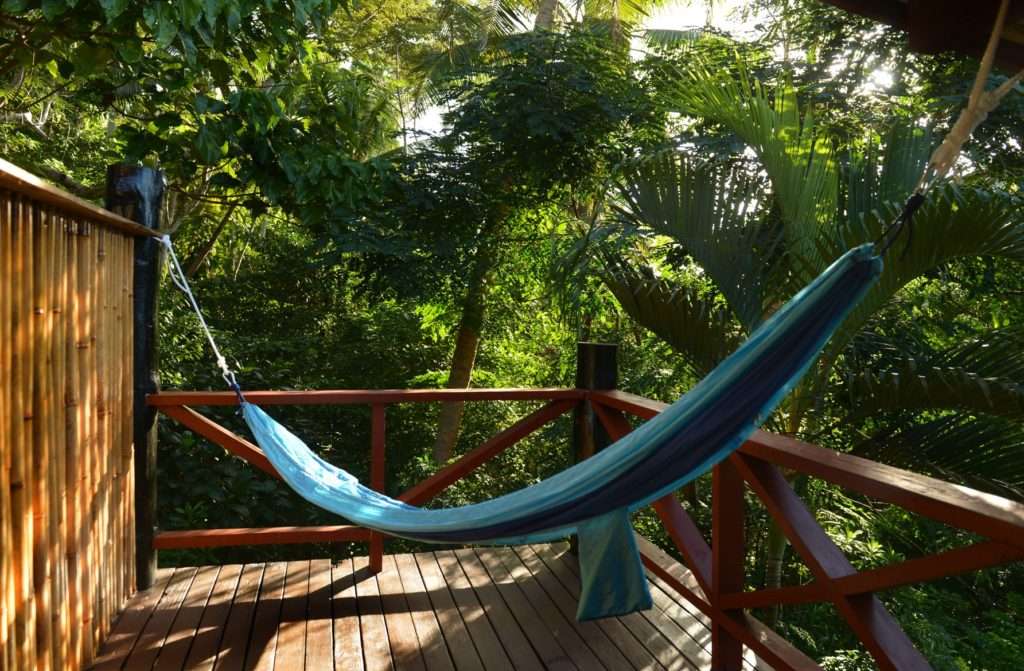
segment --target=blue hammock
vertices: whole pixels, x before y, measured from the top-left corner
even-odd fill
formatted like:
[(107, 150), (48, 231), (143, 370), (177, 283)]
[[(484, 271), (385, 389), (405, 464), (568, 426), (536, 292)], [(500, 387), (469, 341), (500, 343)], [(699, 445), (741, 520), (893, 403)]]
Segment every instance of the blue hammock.
[(883, 264), (870, 244), (851, 249), (759, 327), (746, 342), (690, 391), (650, 421), (587, 460), (534, 485), (482, 503), (446, 509), (426, 509), (412, 506), (362, 486), (354, 476), (316, 456), (304, 443), (255, 405), (243, 403), (243, 416), (257, 441), (284, 480), (304, 498), (357, 524), (395, 536), (429, 542), (515, 544), (550, 541), (578, 533), (582, 591), (577, 615), (580, 620), (619, 615), (651, 607), (651, 599), (628, 515), (698, 477), (739, 447), (800, 379), (845, 317), (879, 277)]

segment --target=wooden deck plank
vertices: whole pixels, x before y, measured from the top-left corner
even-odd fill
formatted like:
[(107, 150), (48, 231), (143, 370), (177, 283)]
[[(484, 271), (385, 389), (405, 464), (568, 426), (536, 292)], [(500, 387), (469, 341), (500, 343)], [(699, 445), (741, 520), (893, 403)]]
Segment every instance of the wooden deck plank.
[(332, 568), (332, 592), (331, 605), (333, 621), (334, 655), (335, 668), (339, 671), (361, 671), (365, 669), (358, 612), (353, 563), (351, 559), (344, 559)]
[(242, 572), (242, 565), (234, 564), (221, 567), (217, 580), (205, 609), (187, 659), (184, 666), (191, 671), (210, 671), (216, 661), (218, 651)]
[[(633, 618), (638, 614), (647, 620), (656, 631), (687, 659), (687, 668), (700, 669), (710, 665), (710, 655), (694, 636), (675, 620), (667, 615), (659, 603), (676, 605), (666, 594), (658, 592), (652, 585), (651, 592), (655, 607), (626, 617)], [(579, 576), (578, 558), (570, 552), (564, 552), (561, 557), (578, 580)], [(699, 621), (693, 620), (688, 622), (684, 621), (688, 625), (696, 625), (695, 634), (706, 633), (710, 636), (710, 630)], [(642, 627), (641, 631), (649, 632), (650, 628)]]
[(244, 664), (249, 645), (253, 621), (255, 616), (258, 596), (266, 566), (262, 564), (247, 564), (243, 568), (221, 639), (213, 671), (239, 671), (244, 668)]
[[(658, 660), (669, 671), (682, 671), (695, 668), (662, 630), (648, 619), (651, 610), (642, 613), (636, 612), (618, 618), (630, 631)], [(563, 545), (557, 548), (550, 546), (538, 546), (543, 560), (563, 582), (579, 585), (579, 567), (577, 559), (569, 550), (567, 546)]]
[(412, 592), (407, 581), (415, 579), (419, 581), (438, 622), (441, 633), (458, 671), (483, 671), (484, 667), (464, 621), (432, 554), (423, 556), (426, 569), (419, 561), (420, 555), (400, 555), (396, 557), (408, 596)]
[(353, 561), (360, 629), (362, 639), (364, 659), (367, 671), (389, 671), (394, 668), (389, 642), (386, 623), (380, 598), (376, 577), (370, 572), (368, 557), (357, 557)]
[(382, 569), (376, 576), (380, 595), (380, 599), (387, 627), (387, 634), (395, 666), (398, 671), (425, 671), (426, 663), (422, 654), (416, 630), (406, 600), (401, 580), (397, 573), (393, 560), (389, 556), (382, 559)]
[(283, 562), (266, 563), (258, 595), (244, 668), (248, 671), (269, 671), (273, 669), (276, 650), (278, 626), (280, 619), (287, 573), (287, 564)]
[[(680, 647), (675, 644), (673, 634), (686, 635), (655, 607), (646, 611), (635, 613), (618, 618), (644, 645), (658, 661), (670, 671), (696, 668), (686, 657)], [(545, 555), (552, 558), (557, 566), (556, 572), (563, 578), (575, 584), (580, 583), (580, 562), (569, 550), (567, 545), (556, 547), (548, 545), (543, 548)], [(673, 631), (667, 632), (662, 628), (670, 625)]]
[[(332, 571), (330, 559), (318, 559), (310, 561), (308, 593), (308, 604), (305, 647), (306, 651), (305, 668), (311, 671), (326, 671), (334, 668), (331, 595), (332, 583)], [(341, 667), (347, 669), (352, 667)]]
[(179, 609), (197, 572), (195, 567), (176, 569), (153, 614), (149, 619), (134, 647), (121, 668), (127, 669), (151, 669), (157, 657)]
[[(693, 638), (699, 642), (709, 655), (711, 648), (710, 630), (711, 624), (710, 619), (689, 601), (652, 572), (647, 570), (648, 579), (652, 586), (652, 596), (657, 590), (666, 595), (668, 599), (677, 606), (678, 610), (663, 608), (668, 615), (679, 622), (686, 621), (689, 626), (684, 626)], [(743, 665), (749, 671), (772, 671), (771, 667), (765, 662), (757, 657), (751, 649), (744, 647)], [(697, 585), (695, 579), (692, 584)], [(701, 629), (707, 633), (700, 633)]]
[(294, 671), (304, 668), (307, 621), (307, 610), (309, 591), (310, 561), (288, 561), (280, 620), (278, 624), (276, 639), (276, 650), (273, 668), (283, 671)]
[[(566, 607), (561, 609), (555, 599), (547, 593), (541, 584), (512, 549), (507, 547), (496, 549), (495, 555), (502, 563), (513, 579), (518, 583), (544, 619), (545, 624), (553, 630), (565, 647), (572, 650), (578, 665), (585, 669), (605, 667), (610, 671), (631, 671), (635, 668), (595, 622), (577, 622), (567, 592), (565, 596)], [(586, 653), (577, 649), (581, 643), (595, 660), (590, 662)]]
[(422, 655), (428, 671), (456, 671), (436, 615), (428, 597), (414, 559), (409, 555), (389, 555), (384, 557), (385, 568), (389, 571), (393, 570), (400, 580), (409, 612), (411, 616)]
[(211, 593), (220, 570), (218, 566), (208, 566), (200, 568), (192, 582), (160, 651), (154, 669), (156, 671), (178, 671), (183, 667), (194, 639)]
[[(640, 614), (581, 623), (575, 621), (579, 589), (577, 560), (563, 543), (512, 548), (480, 548), (385, 556), (381, 573), (371, 574), (367, 556), (332, 564), (329, 560), (179, 569), (160, 572), (161, 586), (132, 598), (102, 649), (95, 668), (191, 669), (233, 671), (256, 669), (375, 671), (518, 671), (522, 669), (638, 671), (710, 667), (710, 637), (706, 617), (655, 575), (648, 573), (655, 608)], [(747, 651), (743, 671), (771, 671)]]
[(508, 608), (471, 550), (435, 551), (442, 570), (450, 583), (468, 584), (474, 591), (485, 615), (492, 625), (513, 665), (518, 670), (543, 670), (543, 664)]
[[(546, 591), (555, 601), (564, 616), (575, 619), (579, 595), (578, 581), (567, 585), (559, 580), (533, 548), (526, 546), (513, 548), (521, 560)], [(630, 632), (618, 618), (607, 618), (584, 623), (596, 625), (638, 671), (663, 670), (663, 666)]]
[(100, 650), (92, 668), (97, 671), (105, 671), (119, 669), (130, 653), (161, 599), (175, 571), (174, 569), (162, 569), (157, 573), (155, 584), (132, 599), (118, 619)]
[(486, 670), (514, 671), (513, 665), (486, 615), (471, 586), (459, 567), (457, 561), (452, 554), (445, 561), (445, 566), (451, 566), (453, 562), (456, 570), (445, 572), (437, 553), (419, 553), (415, 556), (431, 598), (442, 590), (447, 590), (455, 604), (472, 642)]
[(605, 668), (593, 653), (564, 620), (554, 606), (541, 600), (531, 600), (521, 585), (517, 583), (498, 555), (499, 548), (476, 548), (475, 553), (478, 561), (486, 571), (522, 629), (548, 669), (559, 668), (588, 670)]
[(711, 640), (711, 631), (705, 622), (683, 607), (665, 591), (664, 587), (656, 582), (653, 575), (648, 572), (648, 580), (650, 584), (650, 591), (656, 607), (667, 617), (697, 646), (693, 648), (688, 647), (686, 653), (690, 660), (700, 668), (706, 668), (710, 666), (711, 660), (710, 650)]

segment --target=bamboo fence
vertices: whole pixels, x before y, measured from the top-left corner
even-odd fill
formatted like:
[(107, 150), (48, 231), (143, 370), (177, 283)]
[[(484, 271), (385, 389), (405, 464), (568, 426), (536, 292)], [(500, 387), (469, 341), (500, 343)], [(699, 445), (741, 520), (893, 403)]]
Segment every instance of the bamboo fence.
[(132, 289), (134, 237), (146, 229), (51, 187), (6, 162), (0, 161), (0, 454), (0, 671), (81, 669), (87, 666), (135, 584), (132, 419), (133, 403)]

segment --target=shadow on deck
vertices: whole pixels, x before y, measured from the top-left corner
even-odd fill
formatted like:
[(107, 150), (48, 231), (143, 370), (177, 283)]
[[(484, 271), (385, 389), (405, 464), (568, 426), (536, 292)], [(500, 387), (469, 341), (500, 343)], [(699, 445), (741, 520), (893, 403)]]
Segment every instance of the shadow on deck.
[[(577, 561), (564, 543), (526, 547), (465, 549), (385, 556), (381, 574), (371, 574), (366, 556), (331, 564), (330, 560), (165, 569), (152, 589), (137, 594), (127, 605), (100, 652), (93, 669), (334, 669), (348, 671), (387, 669), (461, 670), (468, 669), (557, 669), (562, 670), (705, 669), (710, 667), (711, 632), (706, 618), (649, 572), (655, 608), (624, 617), (579, 624), (575, 619), (579, 586)], [(753, 671), (757, 660), (747, 651), (744, 670)]]

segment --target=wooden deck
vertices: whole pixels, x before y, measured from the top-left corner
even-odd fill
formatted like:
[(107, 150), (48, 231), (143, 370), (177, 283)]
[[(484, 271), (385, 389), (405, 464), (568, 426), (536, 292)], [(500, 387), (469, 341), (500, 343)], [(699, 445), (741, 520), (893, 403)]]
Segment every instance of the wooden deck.
[[(644, 613), (586, 623), (577, 623), (578, 565), (565, 544), (507, 548), (480, 548), (385, 556), (382, 573), (370, 574), (366, 556), (333, 563), (329, 560), (162, 569), (157, 586), (132, 598), (101, 650), (93, 669), (336, 669), (340, 671), (376, 670), (553, 669), (561, 670), (704, 669), (710, 666), (710, 631), (707, 620), (655, 576), (648, 574), (656, 607)], [(750, 653), (744, 658), (746, 671), (763, 668)]]

